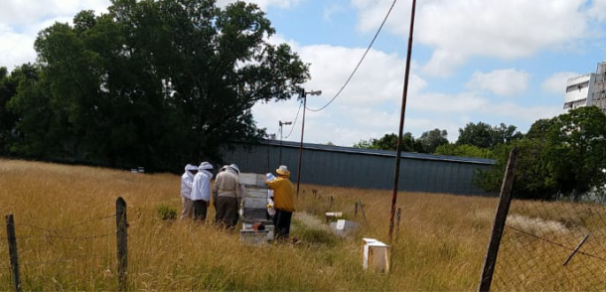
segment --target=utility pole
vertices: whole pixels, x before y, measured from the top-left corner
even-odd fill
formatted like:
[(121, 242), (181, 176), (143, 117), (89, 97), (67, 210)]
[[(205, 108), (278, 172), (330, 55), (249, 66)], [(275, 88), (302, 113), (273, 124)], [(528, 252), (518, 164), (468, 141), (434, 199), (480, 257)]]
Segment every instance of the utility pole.
[(296, 194), (298, 198), (300, 186), (301, 171), (302, 161), (302, 153), (303, 149), (304, 133), (305, 120), (306, 106), (306, 98), (307, 94), (313, 95), (317, 95), (318, 96), (322, 94), (322, 90), (306, 92), (303, 88), (300, 95), (304, 100), (303, 111), (301, 138), (299, 154), (298, 172), (297, 175), (297, 190)]
[(282, 165), (282, 149), (283, 131), (283, 125), (290, 125), (293, 123), (291, 122), (285, 122), (279, 121), (280, 133), (280, 142), (279, 159), (279, 165)]
[[(270, 151), (271, 145), (268, 141), (267, 146), (267, 173), (271, 172), (270, 171)], [(268, 140), (270, 140), (275, 140), (276, 138), (276, 134), (270, 134), (267, 136)]]
[(410, 27), (408, 45), (406, 64), (404, 85), (402, 97), (401, 113), (398, 136), (397, 145), (393, 187), (389, 229), (389, 240), (392, 241), (392, 238), (394, 226), (394, 219), (396, 210), (396, 206), (398, 190), (401, 155), (401, 143), (403, 134), (408, 88), (409, 80), (410, 64), (412, 48), (414, 25), (416, 2), (416, 0), (412, 0), (412, 5)]

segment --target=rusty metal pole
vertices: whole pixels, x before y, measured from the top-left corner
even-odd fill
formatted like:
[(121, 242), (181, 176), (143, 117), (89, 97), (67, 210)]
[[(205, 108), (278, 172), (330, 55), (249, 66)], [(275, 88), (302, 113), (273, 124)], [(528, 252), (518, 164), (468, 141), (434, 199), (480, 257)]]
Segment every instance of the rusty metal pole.
[(297, 189), (296, 193), (297, 197), (299, 196), (300, 184), (301, 173), (302, 157), (303, 146), (304, 134), (305, 121), (306, 105), (306, 97), (307, 93), (303, 89), (301, 93), (302, 95), (304, 100), (303, 111), (302, 123), (301, 138), (299, 154), (298, 172), (297, 175)]
[(282, 165), (282, 148), (283, 132), (283, 125), (281, 121), (279, 121), (280, 133), (280, 140), (279, 157), (279, 161), (278, 165)]
[(395, 215), (399, 181), (399, 177), (401, 157), (401, 142), (403, 134), (408, 88), (409, 83), (410, 63), (411, 59), (413, 35), (416, 3), (416, 0), (412, 0), (412, 5), (410, 27), (406, 64), (404, 85), (402, 97), (401, 113), (398, 136), (395, 167), (391, 210), (390, 214), (389, 235), (389, 240), (392, 240), (394, 225), (394, 219)]

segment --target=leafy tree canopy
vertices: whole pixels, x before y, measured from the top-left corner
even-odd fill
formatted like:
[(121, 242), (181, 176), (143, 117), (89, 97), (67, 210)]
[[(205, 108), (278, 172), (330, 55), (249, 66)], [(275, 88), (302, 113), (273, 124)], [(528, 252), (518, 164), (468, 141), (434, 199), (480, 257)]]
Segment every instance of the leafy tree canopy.
[(480, 148), (476, 146), (463, 144), (464, 145), (450, 144), (445, 144), (436, 148), (434, 154), (442, 155), (457, 156), (465, 157), (486, 158), (494, 158), (492, 151), (488, 149)]
[(449, 143), (447, 137), (448, 134), (446, 130), (441, 130), (436, 128), (436, 129), (422, 133), (421, 137), (417, 140), (421, 143), (424, 153), (434, 153), (436, 149), (440, 146), (445, 145)]
[(489, 191), (497, 191), (504, 172), (508, 153), (514, 146), (519, 148), (519, 162), (516, 172), (516, 182), (514, 188), (514, 192), (521, 197), (541, 199), (553, 199), (559, 196), (569, 196), (575, 199), (593, 189), (602, 187), (606, 178), (602, 170), (606, 168), (606, 116), (596, 107), (581, 107), (549, 120), (539, 120), (532, 125), (531, 129), (525, 138), (499, 147), (494, 151), (497, 158), (497, 165), (493, 170), (483, 173), (479, 178), (479, 184)]
[[(7, 104), (13, 114), (20, 117), (16, 127), (20, 134), (10, 147), (15, 153), (33, 157), (70, 157), (78, 160), (106, 162), (113, 166), (142, 165), (157, 169), (173, 169), (187, 162), (205, 159), (218, 159), (220, 146), (233, 140), (253, 140), (263, 136), (264, 130), (256, 128), (251, 111), (252, 106), (259, 101), (287, 100), (301, 90), (300, 85), (309, 79), (308, 67), (287, 44), (271, 45), (265, 40), (276, 32), (257, 5), (238, 2), (219, 9), (212, 0), (113, 0), (108, 13), (96, 15), (91, 11), (83, 11), (74, 17), (73, 25), (57, 23), (41, 31), (35, 43), (38, 59), (38, 64), (25, 66), (20, 69), (27, 76), (20, 80), (17, 91)], [(0, 87), (0, 103), (6, 100)]]
[(483, 148), (492, 148), (500, 144), (505, 144), (518, 139), (522, 138), (522, 134), (518, 131), (516, 131), (516, 127), (512, 125), (507, 126), (506, 124), (502, 123), (499, 125), (494, 127), (482, 122), (478, 122), (477, 124), (469, 123), (463, 128), (459, 129), (459, 137), (455, 144), (462, 145), (471, 145)]
[[(382, 138), (378, 139), (361, 140), (361, 141), (353, 145), (354, 148), (368, 149), (387, 150), (396, 150), (397, 148), (398, 135), (392, 133), (390, 134), (385, 134)], [(424, 151), (421, 143), (414, 139), (413, 135), (409, 132), (405, 132), (402, 138), (402, 151), (411, 152), (422, 152)]]

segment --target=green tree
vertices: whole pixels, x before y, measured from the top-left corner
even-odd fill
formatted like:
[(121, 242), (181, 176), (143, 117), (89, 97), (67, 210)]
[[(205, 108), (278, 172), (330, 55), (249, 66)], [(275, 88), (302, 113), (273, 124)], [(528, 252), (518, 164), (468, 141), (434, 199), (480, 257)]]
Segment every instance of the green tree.
[(15, 134), (15, 129), (17, 120), (17, 116), (15, 114), (8, 110), (8, 103), (12, 97), (16, 95), (18, 83), (17, 74), (9, 74), (7, 68), (3, 67), (0, 67), (0, 154), (9, 154), (9, 148)]
[[(142, 165), (158, 169), (174, 169), (187, 162), (203, 159), (219, 159), (219, 149), (233, 140), (256, 140), (264, 135), (264, 130), (256, 127), (251, 110), (254, 103), (288, 99), (300, 92), (300, 85), (309, 79), (308, 67), (286, 44), (272, 45), (264, 40), (276, 32), (257, 5), (237, 2), (220, 9), (211, 0), (113, 0), (108, 13), (97, 16), (91, 11), (83, 11), (74, 17), (74, 25), (57, 23), (39, 33), (35, 46), (38, 56), (39, 78), (20, 88), (12, 110), (19, 116), (37, 115), (34, 108), (27, 107), (30, 102), (39, 101), (41, 106), (49, 105), (38, 129), (32, 129), (25, 120), (18, 127), (25, 137), (19, 144), (19, 149), (31, 149), (23, 152), (44, 156), (55, 155), (89, 161), (106, 161), (111, 165)], [(44, 135), (42, 130), (56, 135)]]
[(547, 140), (548, 146), (544, 154), (549, 158), (549, 169), (552, 173), (559, 190), (566, 195), (570, 195), (577, 199), (582, 195), (594, 188), (603, 185), (605, 179), (602, 170), (606, 168), (606, 116), (599, 108), (592, 106), (579, 108), (557, 117), (547, 134)]
[(516, 130), (516, 127), (512, 125), (507, 126), (506, 124), (502, 123), (498, 126), (493, 127), (488, 124), (479, 121), (477, 124), (469, 123), (463, 128), (459, 129), (459, 137), (456, 144), (461, 145), (471, 145), (488, 149), (492, 148), (499, 144), (503, 144), (508, 143), (514, 140), (522, 139), (522, 134)]
[(516, 140), (506, 145), (502, 144), (494, 150), (497, 160), (497, 166), (491, 170), (484, 172), (479, 177), (478, 182), (485, 190), (494, 191), (498, 190), (504, 171), (509, 151), (514, 147), (519, 147), (519, 161), (515, 176), (516, 180), (514, 192), (517, 196), (536, 199), (554, 199), (558, 196), (568, 196), (578, 200), (581, 196), (594, 189), (603, 186), (605, 178), (601, 170), (606, 169), (606, 116), (596, 107), (583, 107), (571, 111), (549, 120), (539, 120), (532, 125), (527, 137), (520, 140)]
[(438, 147), (449, 143), (447, 137), (447, 130), (441, 130), (436, 128), (436, 129), (431, 130), (423, 133), (417, 141), (419, 141), (422, 147), (424, 153), (434, 153)]
[(445, 144), (436, 148), (433, 154), (443, 155), (458, 156), (465, 157), (488, 158), (494, 158), (492, 151), (488, 149), (480, 148), (476, 146), (463, 144), (464, 145), (452, 144)]
[[(398, 137), (396, 134), (392, 133), (390, 134), (385, 134), (382, 138), (378, 139), (361, 140), (357, 143), (352, 146), (355, 148), (367, 149), (388, 150), (396, 150)], [(403, 134), (401, 146), (402, 146), (402, 151), (411, 152), (423, 152), (422, 145), (418, 141), (414, 139), (412, 133), (408, 132)]]

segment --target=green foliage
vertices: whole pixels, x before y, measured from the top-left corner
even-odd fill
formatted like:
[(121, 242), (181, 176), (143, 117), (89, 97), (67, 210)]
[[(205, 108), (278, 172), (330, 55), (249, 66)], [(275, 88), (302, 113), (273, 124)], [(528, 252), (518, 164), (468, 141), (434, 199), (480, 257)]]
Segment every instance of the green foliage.
[(157, 205), (156, 211), (158, 218), (159, 218), (164, 221), (171, 221), (176, 220), (177, 216), (177, 209), (169, 205), (163, 203), (158, 206)]
[(57, 23), (41, 31), (35, 43), (38, 59), (38, 64), (22, 66), (12, 73), (18, 82), (3, 90), (2, 84), (6, 84), (6, 72), (0, 74), (0, 109), (5, 103), (16, 118), (5, 115), (1, 110), (0, 139), (5, 139), (7, 128), (19, 131), (19, 138), (11, 142), (11, 149), (16, 154), (34, 157), (60, 157), (83, 161), (101, 161), (113, 166), (128, 166), (143, 165), (150, 169), (169, 170), (187, 162), (203, 159), (220, 160), (219, 148), (232, 140), (256, 140), (264, 135), (264, 130), (256, 128), (251, 109), (255, 103), (289, 99), (301, 89), (300, 85), (309, 79), (308, 66), (286, 44), (272, 45), (264, 40), (276, 32), (257, 5), (237, 2), (218, 9), (214, 1), (164, 0), (114, 0), (105, 14), (96, 15), (91, 11), (82, 11), (74, 17), (73, 25)]
[(421, 144), (424, 153), (434, 153), (437, 148), (441, 146), (449, 143), (447, 137), (447, 130), (441, 130), (436, 128), (430, 131), (424, 132), (421, 136), (417, 141)]
[(502, 123), (498, 126), (493, 127), (483, 122), (478, 122), (477, 124), (469, 123), (463, 128), (459, 129), (459, 137), (456, 144), (461, 145), (470, 145), (482, 148), (490, 149), (500, 144), (505, 144), (522, 138), (522, 134), (520, 132), (516, 132), (516, 127), (512, 125), (508, 126)]
[(458, 156), (465, 157), (488, 158), (494, 158), (492, 150), (481, 148), (476, 146), (463, 144), (462, 145), (454, 144), (445, 144), (436, 148), (433, 154), (443, 155)]
[[(393, 134), (385, 134), (382, 138), (378, 139), (361, 140), (361, 141), (353, 145), (354, 148), (368, 149), (387, 150), (396, 150), (398, 137), (396, 134), (392, 133)], [(412, 152), (424, 152), (423, 147), (420, 141), (415, 140), (413, 136), (409, 131), (403, 134), (401, 145), (403, 151)]]
[(500, 185), (509, 152), (514, 146), (519, 148), (519, 160), (515, 178), (514, 193), (520, 197), (551, 200), (561, 196), (567, 196), (577, 200), (582, 195), (595, 188), (601, 187), (606, 179), (602, 171), (606, 166), (606, 116), (596, 107), (584, 107), (576, 109), (549, 120), (539, 120), (533, 125), (526, 138), (514, 141), (496, 148), (494, 152), (497, 159), (497, 164), (494, 169), (482, 173), (478, 179), (478, 184), (488, 191), (497, 191)]

